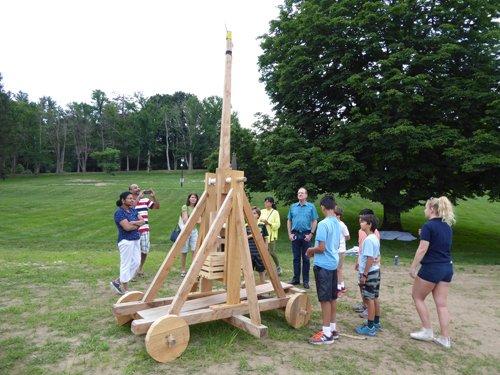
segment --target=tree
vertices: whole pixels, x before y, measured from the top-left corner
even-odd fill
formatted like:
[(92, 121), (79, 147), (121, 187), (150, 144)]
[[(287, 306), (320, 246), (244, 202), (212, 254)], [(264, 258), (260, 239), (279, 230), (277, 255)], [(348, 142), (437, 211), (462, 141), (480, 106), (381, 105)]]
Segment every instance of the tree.
[(493, 20), (499, 16), (497, 4), (493, 0), (449, 1), (356, 1), (350, 0), (328, 1), (288, 1), (281, 8), (279, 19), (272, 21), (269, 32), (261, 38), (263, 53), (259, 58), (262, 79), (273, 102), (280, 124), (270, 139), (269, 170), (269, 185), (283, 198), (292, 199), (298, 186), (305, 185), (314, 194), (334, 191), (342, 195), (358, 193), (363, 197), (382, 203), (384, 210), (384, 228), (401, 229), (400, 215), (429, 197), (445, 194), (453, 200), (485, 194), (494, 200), (499, 198), (497, 179), (500, 165), (499, 108), (498, 84), (499, 78), (498, 23)]
[(42, 116), (42, 120), (48, 135), (48, 141), (55, 155), (55, 166), (56, 164), (55, 172), (60, 173), (64, 172), (65, 157), (66, 151), (67, 134), (68, 126), (67, 119), (64, 115), (63, 111), (51, 97), (42, 97), (39, 102), (39, 105), (41, 109)]
[(104, 151), (95, 151), (91, 153), (91, 157), (97, 161), (98, 165), (102, 170), (104, 172), (108, 173), (112, 173), (120, 170), (120, 162), (119, 164), (120, 156), (120, 150), (107, 147)]
[(92, 114), (93, 108), (89, 104), (72, 102), (68, 106), (68, 113), (67, 113), (72, 130), (77, 168), (77, 172), (87, 172), (87, 161), (92, 151)]

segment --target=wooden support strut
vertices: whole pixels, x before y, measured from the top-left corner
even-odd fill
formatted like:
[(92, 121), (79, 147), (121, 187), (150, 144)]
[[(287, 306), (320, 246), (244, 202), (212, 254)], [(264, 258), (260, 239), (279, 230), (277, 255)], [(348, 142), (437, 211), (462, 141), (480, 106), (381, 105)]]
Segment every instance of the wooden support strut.
[(204, 211), (207, 199), (207, 193), (205, 191), (200, 198), (197, 205), (188, 219), (184, 228), (179, 235), (167, 256), (163, 262), (148, 289), (142, 299), (143, 302), (149, 302), (154, 299), (166, 278), (171, 267), (182, 248), (184, 246), (196, 224)]
[[(240, 232), (239, 235), (241, 243), (240, 251), (243, 267), (243, 271), (245, 282), (245, 287), (247, 291), (247, 297), (249, 304), (249, 310), (251, 322), (256, 325), (260, 325), (261, 323), (260, 311), (259, 311), (256, 291), (255, 280), (251, 259), (250, 250), (245, 225), (243, 211), (238, 209), (237, 226)], [(242, 208), (243, 204), (241, 196), (243, 192), (238, 192), (237, 197), (237, 206)]]

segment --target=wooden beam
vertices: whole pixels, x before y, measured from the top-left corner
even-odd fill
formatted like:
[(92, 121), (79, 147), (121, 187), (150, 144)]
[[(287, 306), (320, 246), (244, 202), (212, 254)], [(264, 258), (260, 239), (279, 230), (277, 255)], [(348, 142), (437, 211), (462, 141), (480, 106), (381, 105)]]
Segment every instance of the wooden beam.
[[(174, 297), (168, 297), (164, 298), (157, 298), (150, 302), (136, 301), (127, 302), (116, 304), (114, 304), (112, 310), (114, 315), (130, 315), (142, 310), (145, 310), (149, 308), (153, 308), (161, 306), (166, 306), (171, 304)], [(194, 300), (200, 298), (209, 296), (214, 295), (226, 293), (226, 291), (222, 289), (215, 290), (195, 292), (190, 293), (187, 298), (189, 300)]]
[(231, 131), (230, 127), (231, 115), (231, 78), (232, 56), (232, 34), (228, 31), (226, 36), (225, 69), (223, 101), (222, 112), (220, 136), (219, 158), (218, 163), (218, 167), (224, 169), (230, 169), (230, 139)]
[(204, 211), (207, 198), (206, 192), (204, 192), (188, 220), (184, 228), (179, 235), (163, 262), (156, 274), (152, 282), (148, 288), (142, 299), (143, 302), (149, 302), (154, 299), (166, 278), (173, 263), (188, 239), (198, 220)]
[(196, 280), (206, 258), (208, 254), (207, 249), (214, 245), (217, 239), (217, 237), (229, 213), (232, 206), (233, 196), (233, 190), (230, 190), (207, 234), (195, 257), (174, 298), (172, 305), (171, 314), (178, 315), (193, 285)]
[(258, 226), (253, 217), (252, 210), (249, 202), (247, 197), (244, 193), (242, 196), (243, 202), (243, 207), (246, 218), (260, 255), (272, 284), (278, 297), (284, 297), (285, 293), (282, 287), (274, 264), (271, 259), (267, 245), (261, 235)]
[(241, 233), (239, 231), (237, 218), (238, 216), (238, 210), (237, 193), (236, 196), (232, 203), (232, 209), (228, 219), (228, 229), (226, 233), (226, 241), (227, 245), (225, 248), (225, 268), (226, 288), (228, 297), (227, 300), (227, 304), (236, 304), (240, 303), (241, 262), (241, 256), (239, 246), (239, 237)]
[(255, 324), (252, 320), (248, 318), (243, 315), (236, 315), (231, 317), (223, 319), (228, 323), (247, 332), (253, 336), (259, 338), (263, 338), (268, 336), (268, 327), (264, 325), (260, 324)]

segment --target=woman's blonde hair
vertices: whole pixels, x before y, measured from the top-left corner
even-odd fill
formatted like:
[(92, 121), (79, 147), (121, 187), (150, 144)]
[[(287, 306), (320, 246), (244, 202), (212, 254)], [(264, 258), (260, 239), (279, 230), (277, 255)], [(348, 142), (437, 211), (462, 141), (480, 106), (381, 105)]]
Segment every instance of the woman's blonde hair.
[(437, 217), (443, 218), (441, 220), (451, 226), (456, 222), (455, 217), (453, 209), (453, 206), (447, 197), (443, 196), (437, 198), (432, 197), (426, 201), (426, 206), (432, 208), (433, 208), (436, 213)]

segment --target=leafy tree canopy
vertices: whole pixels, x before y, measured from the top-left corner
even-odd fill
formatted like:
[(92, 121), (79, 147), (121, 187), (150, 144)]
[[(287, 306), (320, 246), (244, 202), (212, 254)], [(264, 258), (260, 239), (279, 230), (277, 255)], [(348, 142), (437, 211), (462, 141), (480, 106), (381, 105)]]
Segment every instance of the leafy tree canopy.
[(293, 200), (298, 186), (306, 186), (313, 195), (332, 191), (345, 196), (357, 192), (363, 197), (382, 203), (384, 207), (384, 228), (401, 229), (400, 213), (410, 209), (429, 197), (444, 194), (454, 200), (487, 193), (493, 199), (499, 198), (498, 181), (500, 160), (499, 115), (500, 102), (498, 92), (499, 73), (498, 28), (498, 2), (492, 0), (412, 1), (364, 1), (348, 0), (328, 1), (320, 0), (288, 1), (281, 8), (279, 18), (271, 22), (269, 32), (262, 36), (259, 64), (266, 89), (274, 102), (279, 124), (264, 136), (267, 147), (267, 161), (269, 168), (269, 186), (282, 198)]

